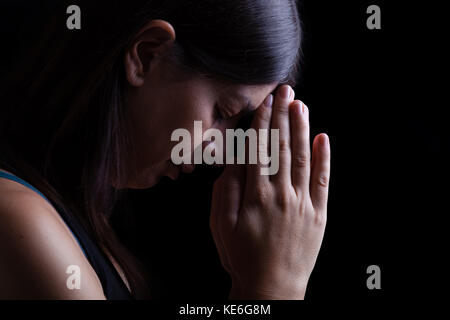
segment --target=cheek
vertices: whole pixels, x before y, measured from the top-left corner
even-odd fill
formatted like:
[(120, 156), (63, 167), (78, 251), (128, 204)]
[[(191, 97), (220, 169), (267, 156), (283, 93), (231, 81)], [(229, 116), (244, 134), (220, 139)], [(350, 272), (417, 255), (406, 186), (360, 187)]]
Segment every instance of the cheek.
[(213, 104), (208, 101), (203, 101), (198, 98), (194, 98), (190, 99), (187, 99), (183, 101), (178, 101), (177, 108), (171, 116), (177, 119), (173, 122), (178, 124), (174, 129), (183, 128), (189, 130), (193, 135), (194, 122), (201, 121), (203, 130), (206, 130), (212, 127), (216, 124), (216, 116), (214, 111)]
[(145, 108), (135, 115), (140, 124), (141, 132), (145, 132), (146, 144), (150, 143), (153, 147), (153, 157), (165, 157), (170, 156), (171, 150), (178, 142), (171, 140), (172, 133), (178, 129), (186, 129), (191, 133), (192, 141), (194, 140), (194, 121), (202, 121), (202, 132), (210, 128), (217, 127), (218, 125), (214, 108), (214, 97), (203, 90), (201, 91), (191, 86), (184, 86), (179, 85), (170, 87), (170, 89), (164, 88), (158, 92), (152, 91), (154, 93)]
[[(191, 136), (191, 144), (192, 152), (198, 148), (206, 145), (203, 141), (203, 134), (209, 129), (216, 128), (222, 131), (220, 124), (217, 120), (215, 111), (212, 103), (199, 101), (198, 99), (194, 99), (180, 106), (182, 109), (177, 116), (178, 120), (176, 122), (180, 125), (176, 129), (182, 128), (188, 130)], [(171, 147), (173, 147), (179, 142), (172, 142)]]

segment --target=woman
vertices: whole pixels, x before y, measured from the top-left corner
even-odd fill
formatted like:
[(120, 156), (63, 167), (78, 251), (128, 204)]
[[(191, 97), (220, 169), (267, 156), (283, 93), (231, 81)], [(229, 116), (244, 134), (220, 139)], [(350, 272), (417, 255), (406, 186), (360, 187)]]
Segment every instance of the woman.
[(294, 98), (293, 86), (298, 73), (301, 33), (296, 2), (292, 0), (266, 1), (239, 0), (221, 1), (140, 1), (78, 2), (82, 15), (81, 30), (68, 30), (65, 26), (65, 9), (72, 3), (63, 3), (51, 9), (54, 17), (40, 40), (21, 65), (23, 71), (12, 74), (16, 77), (2, 95), (0, 153), (0, 299), (123, 299), (147, 297), (147, 284), (140, 265), (114, 236), (109, 219), (119, 191), (128, 188), (150, 188), (164, 175), (175, 179), (180, 171), (192, 172), (193, 165), (174, 165), (170, 155), (175, 143), (171, 141), (171, 133), (177, 128), (187, 128), (192, 134), (195, 121), (202, 121), (203, 129), (214, 128), (221, 130), (235, 127), (245, 113), (254, 112), (253, 129), (279, 129), (280, 142), (279, 171), (273, 176), (260, 176), (260, 165), (228, 165), (215, 185), (211, 213), (211, 228), (223, 266), (230, 274), (233, 284), (230, 299), (302, 299), (321, 244), (325, 227), (330, 161), (330, 146), (325, 133), (315, 138), (311, 154), (309, 142), (308, 108)]

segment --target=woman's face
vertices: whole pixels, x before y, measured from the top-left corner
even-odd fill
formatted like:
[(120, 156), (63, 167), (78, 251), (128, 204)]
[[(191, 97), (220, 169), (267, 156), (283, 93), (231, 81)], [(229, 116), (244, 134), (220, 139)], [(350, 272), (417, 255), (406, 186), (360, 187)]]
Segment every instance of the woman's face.
[[(129, 86), (126, 96), (127, 110), (129, 110), (130, 130), (133, 148), (132, 160), (129, 166), (129, 176), (126, 188), (147, 188), (153, 186), (165, 175), (175, 180), (181, 171), (190, 172), (194, 169), (194, 165), (174, 165), (171, 160), (171, 150), (179, 141), (171, 142), (171, 136), (174, 130), (183, 128), (189, 131), (193, 141), (194, 133), (194, 121), (202, 121), (203, 132), (210, 128), (217, 128), (225, 135), (225, 129), (234, 128), (239, 120), (245, 113), (255, 110), (273, 90), (277, 87), (277, 83), (266, 85), (243, 85), (229, 84), (197, 75), (187, 75), (163, 59), (158, 59), (150, 64), (149, 70), (140, 86)], [(197, 146), (192, 142), (191, 148), (192, 152)]]

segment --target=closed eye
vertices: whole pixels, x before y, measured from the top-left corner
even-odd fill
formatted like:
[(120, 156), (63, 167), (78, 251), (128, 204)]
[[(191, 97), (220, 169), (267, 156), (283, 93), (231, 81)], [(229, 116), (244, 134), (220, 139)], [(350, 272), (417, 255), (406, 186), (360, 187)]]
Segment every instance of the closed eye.
[(215, 112), (215, 117), (220, 121), (222, 121), (229, 120), (238, 115), (235, 115), (231, 114), (226, 108), (222, 108), (217, 104), (216, 103)]
[(231, 115), (225, 113), (226, 109), (222, 108), (217, 104), (216, 103), (215, 110), (215, 120), (216, 118), (219, 122), (228, 120), (235, 119), (239, 121), (243, 118), (252, 118), (253, 115), (256, 110), (256, 108), (254, 108), (249, 100), (246, 100), (246, 105), (239, 113)]

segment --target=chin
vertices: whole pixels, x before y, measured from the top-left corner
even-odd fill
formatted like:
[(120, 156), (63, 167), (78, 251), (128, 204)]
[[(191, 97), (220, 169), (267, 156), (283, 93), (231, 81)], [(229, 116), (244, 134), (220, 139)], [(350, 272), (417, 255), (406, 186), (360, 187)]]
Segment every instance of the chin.
[(149, 169), (136, 175), (128, 180), (126, 184), (123, 188), (126, 189), (139, 189), (139, 190), (151, 188), (152, 187), (159, 183), (159, 182), (163, 176), (163, 175), (162, 171), (161, 173), (157, 171), (153, 168), (154, 169)]
[(134, 189), (138, 190), (147, 189), (152, 187), (158, 183), (160, 179), (150, 178), (145, 181), (139, 180), (141, 181), (132, 181), (128, 182), (125, 186), (119, 187), (115, 187), (118, 189)]
[(162, 177), (149, 177), (151, 178), (147, 178), (145, 182), (140, 182), (140, 183), (133, 185), (135, 186), (130, 189), (147, 189), (152, 187), (156, 185), (160, 182), (161, 178)]
[(152, 187), (159, 183), (163, 177), (167, 177), (173, 180), (177, 180), (181, 172), (190, 173), (194, 170), (195, 166), (191, 165), (185, 166), (187, 165), (178, 166), (173, 164), (171, 160), (169, 160), (156, 166), (150, 167), (138, 174), (136, 174), (135, 178), (128, 182), (126, 188), (133, 189), (147, 189)]

